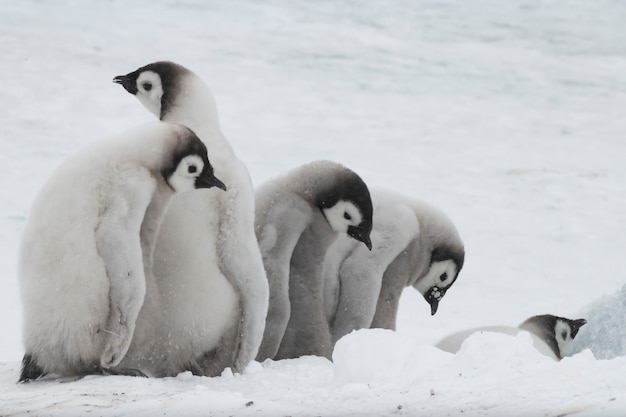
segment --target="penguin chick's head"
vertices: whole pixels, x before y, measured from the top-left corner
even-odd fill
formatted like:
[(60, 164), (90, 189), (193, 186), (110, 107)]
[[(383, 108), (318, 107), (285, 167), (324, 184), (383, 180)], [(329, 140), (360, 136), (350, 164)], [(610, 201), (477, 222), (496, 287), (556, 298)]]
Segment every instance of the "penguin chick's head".
[(531, 317), (518, 326), (521, 329), (526, 330), (536, 335), (548, 345), (559, 360), (568, 354), (571, 344), (581, 327), (588, 322), (584, 319), (570, 319), (549, 314), (544, 314)]
[(160, 119), (163, 119), (164, 114), (173, 104), (174, 99), (179, 92), (182, 86), (181, 81), (184, 76), (191, 73), (188, 69), (178, 64), (167, 61), (159, 61), (147, 65), (125, 75), (121, 75), (114, 77), (113, 82), (120, 84), (130, 93), (136, 96), (139, 101), (150, 111)]
[(424, 275), (420, 277), (412, 284), (414, 288), (418, 290), (429, 304), (431, 308), (431, 315), (434, 315), (437, 311), (439, 303), (447, 291), (456, 280), (464, 262), (464, 257), (465, 253), (462, 247), (455, 250), (451, 248), (439, 247), (432, 251), (430, 259), (430, 264)]
[(214, 174), (213, 168), (208, 159), (206, 146), (202, 142), (190, 129), (180, 126), (180, 133), (170, 160), (166, 164), (165, 168), (162, 170), (162, 174), (167, 184), (176, 192), (181, 192), (195, 189), (216, 187), (226, 191), (226, 187)]
[(368, 187), (358, 175), (352, 171), (348, 170), (342, 175), (335, 177), (331, 187), (317, 196), (316, 203), (333, 230), (338, 233), (345, 233), (357, 240), (363, 242), (371, 251), (372, 247), (370, 238), (373, 210), (371, 199)]

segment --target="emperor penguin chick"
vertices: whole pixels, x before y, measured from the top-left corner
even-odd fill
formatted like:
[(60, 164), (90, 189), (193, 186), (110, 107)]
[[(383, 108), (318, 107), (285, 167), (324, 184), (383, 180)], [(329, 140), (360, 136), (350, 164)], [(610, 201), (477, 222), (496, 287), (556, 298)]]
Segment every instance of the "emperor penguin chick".
[[(518, 327), (522, 330), (528, 331), (537, 337), (547, 345), (554, 357), (559, 360), (570, 354), (573, 342), (580, 328), (587, 323), (586, 319), (570, 319), (549, 314), (544, 314), (531, 317), (523, 322)], [(543, 353), (552, 356), (545, 350), (539, 350)]]
[(23, 309), (23, 339), (25, 350), (19, 382), (28, 381), (50, 374), (61, 376), (74, 376), (96, 373), (141, 374), (133, 369), (114, 369), (125, 356), (133, 338), (136, 321), (148, 289), (153, 286), (151, 272), (154, 241), (166, 205), (174, 193), (198, 188), (225, 187), (214, 175), (208, 159), (205, 145), (187, 128), (159, 122), (123, 135), (116, 139), (96, 143), (71, 157), (55, 171), (40, 191), (31, 209), (22, 238), (19, 262), (19, 275)]
[(471, 335), (477, 332), (494, 332), (515, 335), (522, 331), (526, 331), (530, 333), (533, 339), (533, 346), (543, 354), (550, 357), (555, 360), (559, 360), (568, 355), (570, 352), (572, 344), (580, 328), (587, 323), (585, 319), (570, 319), (549, 314), (535, 315), (526, 320), (517, 327), (497, 326), (489, 326), (476, 328), (455, 333), (448, 336), (437, 343), (436, 346), (441, 349), (455, 354), (460, 348), (463, 342)]
[(418, 290), (429, 304), (432, 316), (436, 313), (439, 303), (447, 291), (456, 280), (464, 262), (464, 245), (453, 222), (440, 210), (428, 204), (384, 189), (374, 188), (371, 192), (374, 210), (372, 237), (372, 251), (366, 251), (358, 245), (342, 236), (331, 245), (325, 259), (325, 293), (324, 298), (327, 318), (331, 328), (333, 343), (349, 332), (363, 328), (383, 328), (395, 330), (397, 310), (402, 292), (405, 287), (411, 286)]
[[(209, 88), (195, 73), (173, 62), (155, 62), (114, 79), (161, 120), (190, 127), (211, 151), (211, 160), (217, 176), (229, 185), (226, 193), (211, 191), (182, 195), (174, 198), (167, 211), (155, 247), (154, 273), (163, 305), (163, 321), (157, 326), (159, 334), (152, 373), (158, 376), (173, 376), (183, 371), (190, 371), (195, 374), (209, 376), (219, 375), (228, 366), (241, 373), (250, 361), (255, 358), (262, 338), (268, 302), (268, 284), (254, 230), (254, 192), (247, 168), (237, 157), (220, 131), (215, 103)], [(155, 325), (148, 321), (147, 326)]]
[(372, 206), (368, 187), (357, 174), (342, 165), (327, 161), (316, 161), (297, 168), (278, 178), (268, 181), (256, 190), (256, 230), (270, 286), (270, 304), (264, 337), (257, 360), (291, 358), (307, 355), (330, 356), (332, 347), (323, 305), (323, 261), (327, 249), (341, 233), (363, 243), (367, 250), (371, 248), (370, 235), (372, 224)]

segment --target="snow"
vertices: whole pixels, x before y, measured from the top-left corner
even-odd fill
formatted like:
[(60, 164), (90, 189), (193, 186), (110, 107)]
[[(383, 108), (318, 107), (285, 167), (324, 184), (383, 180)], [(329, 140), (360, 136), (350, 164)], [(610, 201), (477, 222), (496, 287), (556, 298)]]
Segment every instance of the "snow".
[[(581, 417), (623, 415), (626, 411), (625, 358), (596, 359), (588, 349), (556, 363), (534, 350), (527, 338), (486, 333), (471, 337), (454, 357), (430, 346), (442, 337), (461, 329), (489, 325), (515, 326), (532, 315), (549, 313), (576, 319), (588, 304), (619, 291), (625, 283), (621, 265), (626, 227), (626, 151), (625, 130), (626, 5), (618, 0), (578, 1), (477, 0), (470, 2), (411, 0), (356, 2), (286, 0), (210, 2), (197, 0), (73, 1), (45, 2), (28, 0), (3, 3), (0, 24), (1, 75), (0, 178), (0, 270), (5, 271), (0, 299), (0, 415), (193, 415), (376, 416), (380, 415), (559, 416), (574, 414)], [(82, 145), (149, 121), (153, 117), (111, 79), (160, 58), (179, 62), (203, 76), (215, 94), (223, 131), (249, 169), (255, 184), (313, 159), (332, 159), (354, 169), (369, 185), (385, 187), (429, 202), (444, 210), (455, 222), (466, 245), (466, 264), (434, 317), (418, 293), (408, 288), (402, 296), (397, 333), (378, 330), (354, 332), (339, 342), (334, 361), (310, 357), (251, 365), (244, 374), (205, 378), (185, 374), (165, 379), (89, 377), (73, 382), (44, 381), (26, 385), (16, 385), (21, 357), (21, 315), (16, 262), (21, 232), (35, 194), (55, 167)], [(624, 323), (618, 316), (614, 324), (623, 333)]]

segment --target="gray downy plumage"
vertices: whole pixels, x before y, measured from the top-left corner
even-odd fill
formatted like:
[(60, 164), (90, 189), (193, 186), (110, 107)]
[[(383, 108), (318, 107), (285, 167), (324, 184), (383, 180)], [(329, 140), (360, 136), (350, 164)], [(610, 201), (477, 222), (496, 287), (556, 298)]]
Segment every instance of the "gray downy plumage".
[(436, 345), (440, 349), (453, 353), (457, 352), (465, 340), (470, 336), (478, 332), (490, 332), (501, 333), (515, 336), (521, 331), (525, 331), (531, 334), (534, 347), (543, 354), (555, 360), (559, 360), (568, 355), (573, 341), (581, 327), (586, 324), (586, 319), (570, 319), (549, 314), (531, 316), (517, 327), (505, 326), (488, 326), (475, 328), (453, 333), (440, 340)]
[(325, 303), (327, 319), (329, 321), (334, 343), (340, 338), (353, 330), (364, 328), (385, 328), (395, 330), (398, 305), (403, 290), (411, 285), (420, 292), (429, 305), (431, 314), (435, 314), (442, 298), (456, 280), (464, 262), (464, 246), (455, 226), (446, 214), (429, 204), (383, 189), (375, 188), (371, 190), (374, 207), (373, 228), (371, 237), (373, 247), (370, 253), (344, 237), (340, 237), (328, 250), (325, 260)]
[(535, 315), (526, 320), (518, 326), (520, 329), (528, 331), (540, 338), (543, 342), (547, 344), (556, 357), (560, 360), (569, 353), (571, 345), (579, 330), (587, 321), (584, 319), (570, 319), (549, 314)]
[(270, 286), (270, 302), (265, 333), (257, 360), (291, 358), (306, 355), (330, 356), (332, 347), (328, 324), (324, 313), (323, 292), (323, 259), (328, 248), (342, 233), (369, 251), (371, 244), (369, 237), (372, 225), (372, 207), (368, 188), (358, 175), (344, 166), (328, 161), (316, 161), (297, 168), (278, 178), (269, 181), (259, 187), (256, 193), (256, 230)]

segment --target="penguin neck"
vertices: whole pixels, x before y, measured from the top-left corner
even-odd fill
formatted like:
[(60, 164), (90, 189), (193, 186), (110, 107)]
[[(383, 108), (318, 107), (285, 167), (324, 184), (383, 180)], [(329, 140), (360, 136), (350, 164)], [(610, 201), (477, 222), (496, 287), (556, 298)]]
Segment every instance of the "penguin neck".
[(339, 233), (333, 230), (321, 210), (315, 207), (313, 215), (313, 221), (310, 223), (302, 234), (300, 241), (310, 247), (307, 249), (312, 256), (321, 258), (325, 257), (327, 250), (339, 237)]
[(540, 326), (535, 323), (526, 321), (517, 327), (521, 329), (529, 332), (542, 342), (546, 346), (539, 346), (539, 350), (543, 352), (541, 353), (547, 354), (550, 352), (555, 356), (557, 360), (560, 360), (562, 357), (559, 347), (554, 334), (544, 326)]
[(147, 278), (152, 276), (152, 270), (154, 250), (158, 233), (163, 219), (163, 215), (174, 193), (172, 189), (163, 181), (158, 180), (163, 183), (158, 184), (148, 207), (141, 226), (140, 235), (145, 273)]
[(201, 80), (196, 77), (191, 77), (185, 81), (185, 86), (167, 111), (162, 114), (160, 119), (165, 122), (179, 124), (187, 127), (193, 131), (204, 143), (207, 146), (211, 162), (232, 157), (234, 154), (231, 147), (222, 134), (220, 128), (216, 105), (214, 98), (207, 86)]
[(447, 246), (449, 252), (455, 254), (451, 258), (458, 262), (459, 255), (465, 251), (458, 231), (455, 225), (449, 217), (440, 209), (425, 202), (418, 200), (413, 200), (411, 204), (420, 225), (420, 234), (424, 236), (424, 239), (428, 239), (431, 247), (440, 247)]
[(404, 267), (411, 273), (402, 276), (404, 287), (412, 286), (423, 295), (434, 285), (434, 282), (425, 282), (424, 280), (430, 269), (430, 261), (431, 251), (425, 249), (431, 247), (429, 243), (424, 239), (424, 235), (420, 232), (417, 238), (411, 241), (404, 251), (401, 252), (394, 261), (404, 265)]
[(290, 267), (291, 272), (290, 280), (296, 284), (307, 288), (313, 293), (321, 295), (323, 289), (322, 280), (324, 264), (323, 260), (329, 247), (338, 239), (339, 234), (331, 229), (322, 213), (318, 212), (313, 214), (314, 218), (304, 231), (301, 236), (294, 250), (291, 260)]

